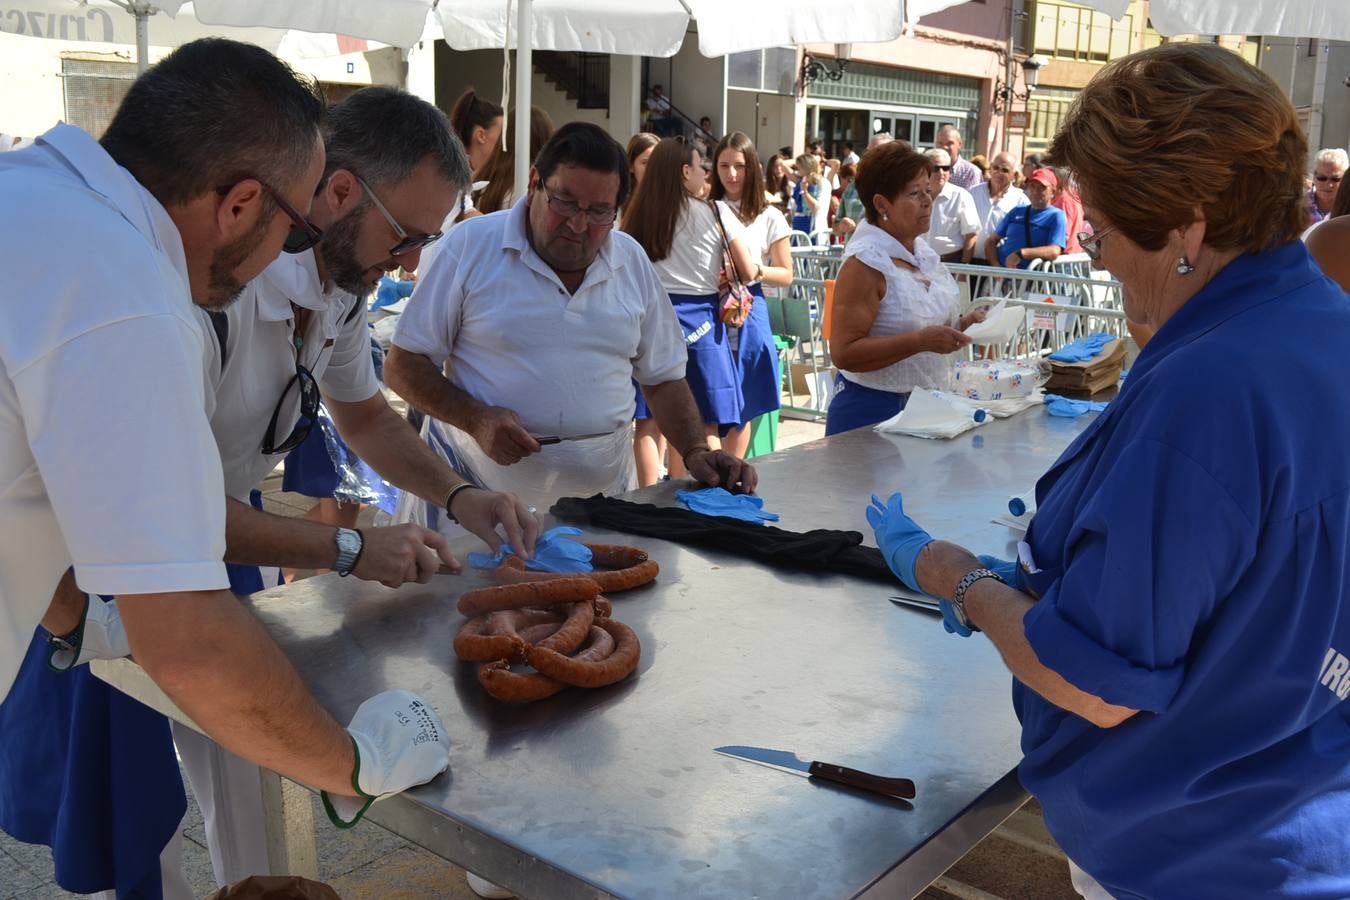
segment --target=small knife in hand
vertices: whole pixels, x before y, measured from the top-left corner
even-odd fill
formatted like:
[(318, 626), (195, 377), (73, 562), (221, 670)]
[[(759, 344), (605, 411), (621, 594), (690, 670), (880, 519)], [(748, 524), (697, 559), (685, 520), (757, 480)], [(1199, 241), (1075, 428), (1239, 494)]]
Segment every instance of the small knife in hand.
[(614, 432), (601, 432), (581, 435), (567, 436), (534, 436), (537, 443), (541, 445), (547, 445), (556, 444), (566, 441), (586, 440), (591, 439), (610, 436)]
[(803, 761), (791, 752), (744, 746), (731, 745), (715, 748), (715, 752), (809, 778), (815, 778), (897, 799), (911, 800), (916, 795), (914, 782), (909, 779), (884, 777), (830, 763), (815, 761), (808, 763)]

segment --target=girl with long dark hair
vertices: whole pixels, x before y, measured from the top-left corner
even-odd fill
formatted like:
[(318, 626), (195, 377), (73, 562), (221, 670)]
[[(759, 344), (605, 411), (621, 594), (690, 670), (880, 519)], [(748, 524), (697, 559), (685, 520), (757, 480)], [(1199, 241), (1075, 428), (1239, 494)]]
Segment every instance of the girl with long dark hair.
[[(724, 239), (728, 243), (735, 277), (744, 283), (752, 277), (756, 266), (742, 239), (745, 226), (723, 203), (695, 199), (706, 183), (700, 152), (679, 138), (663, 139), (653, 151), (641, 183), (623, 211), (622, 228), (642, 246), (653, 263), (674, 307), (685, 337), (688, 352), (687, 381), (702, 414), (711, 447), (720, 447), (719, 435), (742, 424), (743, 406), (739, 370), (732, 348), (732, 331), (720, 319), (718, 290), (724, 264)], [(640, 392), (637, 413), (639, 433), (635, 446), (641, 484), (653, 484), (659, 475), (655, 444), (657, 430)], [(684, 475), (683, 463), (671, 458), (671, 476)]]
[(714, 174), (711, 197), (728, 205), (747, 228), (743, 239), (755, 264), (755, 272), (748, 286), (757, 299), (740, 333), (737, 354), (743, 397), (743, 424), (729, 432), (723, 440), (724, 449), (744, 458), (751, 436), (750, 421), (780, 407), (780, 377), (777, 353), (765, 303), (763, 285), (786, 287), (792, 283), (793, 273), (790, 251), (790, 227), (782, 213), (768, 203), (760, 162), (754, 144), (745, 133), (737, 131), (722, 138), (714, 152)]

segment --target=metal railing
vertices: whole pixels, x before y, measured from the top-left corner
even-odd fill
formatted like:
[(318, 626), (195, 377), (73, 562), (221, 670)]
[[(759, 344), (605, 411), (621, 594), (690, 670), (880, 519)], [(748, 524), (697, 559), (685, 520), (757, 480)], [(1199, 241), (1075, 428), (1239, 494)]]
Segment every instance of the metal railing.
[[(1127, 340), (1120, 283), (1101, 271), (1086, 276), (1045, 270), (1014, 270), (983, 266), (951, 264), (947, 266), (962, 288), (960, 311), (999, 303), (1024, 311), (1015, 333), (1002, 343), (969, 348), (953, 358), (1007, 358), (1038, 361), (1073, 340), (1095, 332), (1105, 332)], [(842, 248), (805, 247), (792, 249), (794, 284), (766, 297), (773, 331), (793, 342), (785, 353), (784, 392), (789, 400), (782, 408), (785, 414), (817, 419), (826, 414), (834, 376), (828, 342), (822, 332), (825, 308), (826, 281), (836, 278), (842, 262)], [(1077, 260), (1068, 260), (1078, 272)]]

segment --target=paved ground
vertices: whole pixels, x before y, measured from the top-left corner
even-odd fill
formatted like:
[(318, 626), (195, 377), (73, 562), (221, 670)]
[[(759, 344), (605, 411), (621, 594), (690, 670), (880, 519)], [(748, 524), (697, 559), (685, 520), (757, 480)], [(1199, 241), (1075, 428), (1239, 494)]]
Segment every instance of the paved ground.
[[(472, 900), (477, 896), (468, 891), (462, 870), (372, 824), (367, 822), (347, 832), (318, 824), (319, 876), (347, 900), (419, 900), (425, 898)], [(1065, 863), (1041, 822), (1033, 803), (954, 866), (943, 879), (920, 895), (921, 900), (996, 900), (1001, 897), (1043, 900), (1071, 900), (1077, 896), (1069, 884)], [(0, 900), (78, 897), (60, 889), (55, 883), (50, 852), (45, 847), (23, 844), (0, 832)], [(199, 898), (215, 890), (200, 812), (189, 794), (189, 807), (184, 830), (184, 857), (187, 876)], [(281, 492), (275, 476), (264, 485), (267, 509), (284, 514), (301, 515), (310, 504), (309, 499)], [(780, 425), (779, 450), (822, 437), (824, 424), (784, 419)], [(315, 823), (326, 823), (326, 818), (315, 800)]]

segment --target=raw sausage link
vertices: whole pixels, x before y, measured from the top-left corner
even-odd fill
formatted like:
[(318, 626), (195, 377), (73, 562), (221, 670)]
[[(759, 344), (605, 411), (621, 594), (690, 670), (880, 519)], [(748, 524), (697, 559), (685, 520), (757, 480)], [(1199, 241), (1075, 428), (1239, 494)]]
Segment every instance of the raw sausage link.
[(611, 569), (629, 568), (649, 560), (648, 554), (639, 548), (623, 545), (595, 544), (585, 544), (592, 552), (592, 560), (593, 565)]
[(489, 635), (484, 633), (489, 621), (489, 616), (479, 616), (469, 620), (458, 632), (453, 643), (454, 652), (461, 660), (480, 662), (523, 658), (525, 642), (515, 635)]
[(595, 617), (609, 618), (612, 614), (613, 608), (611, 602), (606, 598), (602, 596), (597, 596), (594, 602)]
[(653, 560), (646, 559), (630, 567), (616, 570), (599, 570), (582, 573), (568, 573), (564, 575), (554, 573), (527, 571), (520, 567), (524, 564), (514, 557), (507, 557), (493, 572), (494, 580), (508, 584), (546, 582), (565, 577), (584, 577), (595, 581), (603, 593), (615, 593), (634, 588), (653, 581), (659, 573), (659, 565)]
[(637, 667), (640, 657), (640, 643), (634, 631), (626, 625), (613, 619), (597, 619), (595, 625), (607, 631), (617, 640), (614, 652), (603, 660), (591, 661), (570, 658), (537, 645), (526, 648), (526, 658), (530, 665), (544, 675), (574, 686), (590, 688), (602, 687), (617, 682), (628, 676)]
[(458, 610), (468, 617), (496, 611), (529, 607), (548, 607), (567, 603), (592, 602), (599, 593), (599, 588), (593, 580), (580, 577), (563, 577), (545, 582), (530, 584), (508, 584), (477, 589), (467, 592), (460, 597), (457, 606)]
[(490, 614), (486, 633), (490, 635), (499, 635), (518, 636), (518, 632), (531, 626), (547, 623), (552, 624), (555, 630), (561, 625), (564, 619), (563, 612), (556, 608), (545, 610), (531, 609), (505, 610)]
[[(506, 661), (496, 661), (480, 666), (478, 675), (480, 682), (489, 695), (497, 699), (509, 702), (527, 702), (546, 698), (557, 693), (568, 685), (538, 673), (516, 673), (511, 671)], [(572, 659), (585, 662), (602, 660), (613, 652), (615, 645), (614, 639), (609, 632), (598, 626), (593, 626), (590, 631), (590, 644)], [(526, 633), (549, 626), (534, 626), (526, 630)]]
[(585, 643), (595, 618), (594, 608), (591, 602), (579, 602), (572, 605), (565, 621), (552, 635), (539, 642), (537, 646), (552, 650), (564, 654), (571, 654)]

